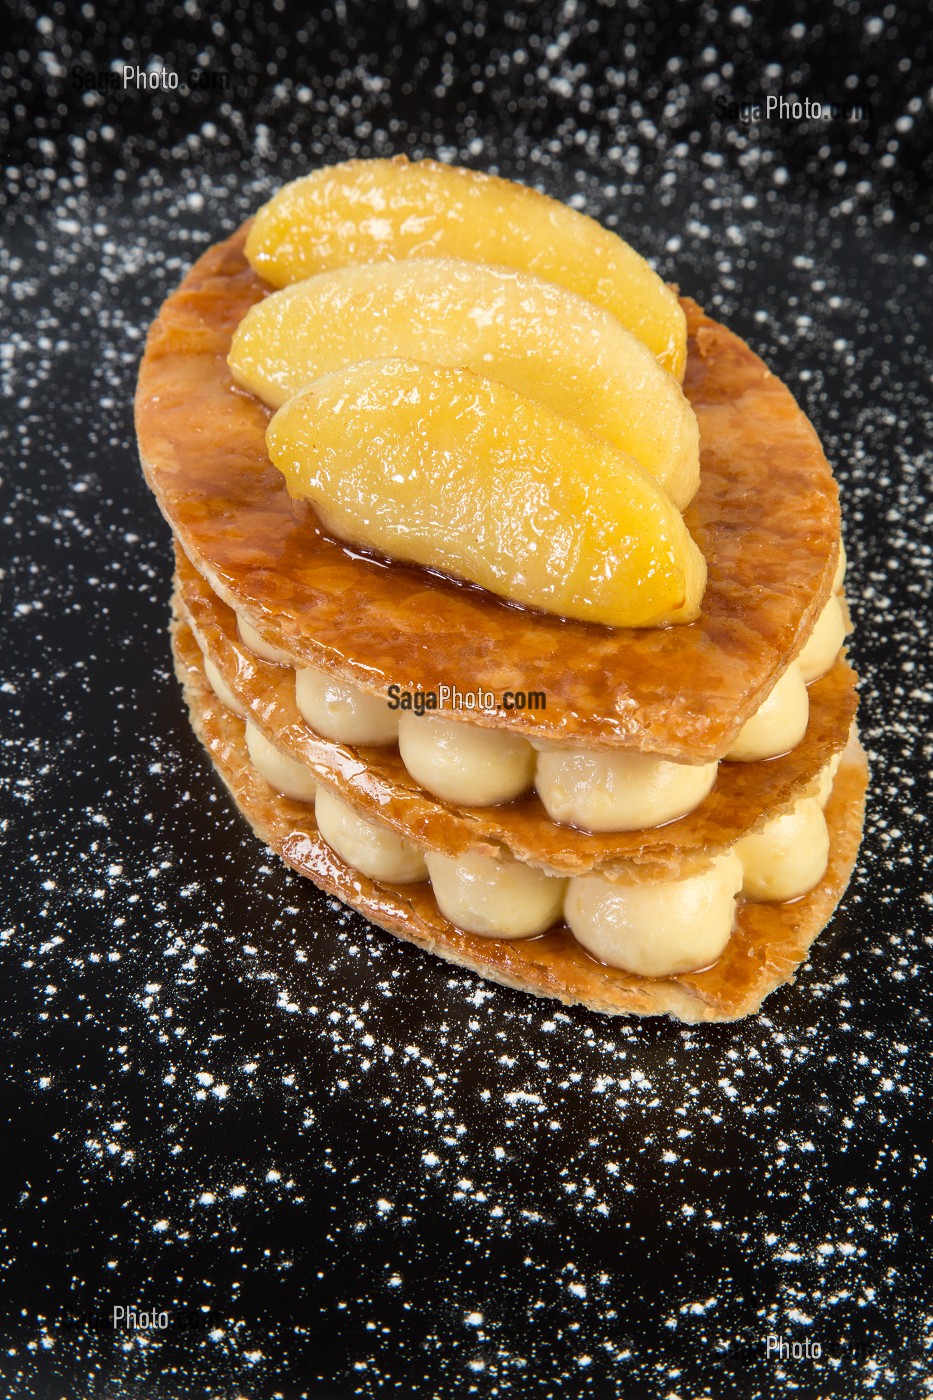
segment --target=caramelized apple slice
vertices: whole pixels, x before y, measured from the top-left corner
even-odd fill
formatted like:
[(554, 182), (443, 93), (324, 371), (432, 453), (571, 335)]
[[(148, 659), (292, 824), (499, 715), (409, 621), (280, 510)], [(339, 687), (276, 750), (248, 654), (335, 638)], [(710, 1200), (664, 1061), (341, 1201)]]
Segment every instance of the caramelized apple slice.
[(274, 408), (324, 374), (367, 358), (400, 357), (438, 365), (463, 366), (538, 400), (632, 455), (653, 474), (679, 509), (688, 504), (699, 484), (699, 437), (694, 413), (678, 384), (643, 345), (610, 314), (577, 295), (533, 275), (452, 259), (407, 260), (355, 265), (320, 274), (271, 295), (251, 309), (236, 330), (228, 360), (235, 380)]
[(283, 187), (256, 215), (246, 243), (246, 255), (257, 273), (278, 288), (320, 272), (354, 263), (426, 257), (453, 257), (529, 271), (580, 294), (607, 310), (633, 332), (680, 382), (683, 378), (686, 359), (686, 322), (676, 296), (637, 252), (594, 220), (524, 186), (503, 179), (426, 160), (413, 163), (402, 157), (355, 161), (324, 168)]
[(467, 371), (394, 359), (365, 361), (321, 378), (278, 410), (267, 429), (268, 451), (293, 496), (311, 501), (325, 529), (345, 541), (474, 582), (507, 599), (580, 620), (634, 628), (689, 621), (697, 617), (706, 575), (705, 562), (678, 512), (652, 476), (632, 458), (515, 390)]

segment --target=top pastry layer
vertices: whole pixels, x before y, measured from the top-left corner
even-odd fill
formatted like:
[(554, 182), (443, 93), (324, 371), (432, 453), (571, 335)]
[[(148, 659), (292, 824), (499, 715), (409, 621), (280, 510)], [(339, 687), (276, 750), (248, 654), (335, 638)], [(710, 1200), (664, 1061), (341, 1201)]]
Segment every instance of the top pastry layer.
[(247, 309), (271, 291), (251, 270), (243, 254), (246, 226), (204, 255), (164, 305), (149, 334), (136, 400), (137, 433), (146, 476), (183, 549), (220, 595), (296, 663), (320, 666), (377, 694), (393, 683), (405, 690), (545, 691), (545, 711), (469, 711), (469, 721), (590, 746), (622, 746), (695, 762), (719, 757), (803, 644), (830, 592), (840, 545), (837, 489), (815, 433), (787, 389), (742, 341), (685, 299), (689, 336), (685, 391), (698, 417), (701, 444), (701, 487), (684, 518), (707, 560), (709, 576), (701, 618), (691, 625), (643, 631), (579, 624), (506, 604), (483, 591), (413, 568), (355, 554), (324, 535), (309, 508), (294, 505), (265, 450), (269, 412), (256, 398), (235, 388), (225, 359), (234, 330)]

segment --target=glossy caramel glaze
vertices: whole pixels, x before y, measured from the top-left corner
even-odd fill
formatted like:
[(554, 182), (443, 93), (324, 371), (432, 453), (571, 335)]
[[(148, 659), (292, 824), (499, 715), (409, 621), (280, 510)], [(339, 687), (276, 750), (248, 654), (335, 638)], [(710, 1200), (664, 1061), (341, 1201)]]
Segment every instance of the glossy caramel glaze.
[(375, 883), (344, 865), (318, 835), (311, 807), (280, 796), (253, 770), (246, 754), (243, 723), (216, 699), (204, 679), (200, 653), (188, 626), (176, 620), (173, 631), (176, 671), (181, 681), (194, 728), (238, 806), (259, 837), (298, 872), (375, 923), (441, 957), (505, 985), (570, 1004), (578, 1002), (606, 1014), (669, 1014), (685, 1022), (734, 1020), (756, 1011), (767, 994), (792, 978), (838, 902), (853, 868), (861, 832), (867, 769), (861, 749), (854, 740), (845, 753), (826, 812), (831, 841), (830, 863), (822, 882), (805, 897), (786, 904), (740, 904), (736, 930), (720, 961), (703, 972), (661, 979), (635, 977), (597, 963), (588, 956), (564, 926), (527, 941), (495, 940), (467, 934), (442, 919), (428, 884), (392, 888)]
[(264, 435), (269, 413), (258, 400), (234, 387), (225, 359), (233, 329), (247, 309), (270, 291), (244, 261), (245, 228), (204, 255), (162, 309), (149, 334), (136, 399), (137, 432), (145, 472), (167, 519), (196, 568), (273, 644), (304, 664), (316, 664), (377, 694), (393, 682), (405, 689), (545, 690), (546, 712), (483, 712), (476, 720), (566, 742), (623, 746), (695, 762), (720, 757), (807, 637), (830, 592), (839, 546), (837, 488), (813, 430), (790, 394), (743, 342), (687, 301), (689, 348), (685, 390), (698, 416), (701, 439), (702, 487), (684, 517), (710, 568), (700, 621), (667, 629), (611, 630), (512, 607), (484, 592), (411, 568), (356, 556), (323, 535), (309, 509), (293, 505), (266, 452)]
[(625, 880), (679, 878), (706, 868), (714, 857), (764, 821), (788, 809), (810, 788), (829, 759), (844, 748), (856, 710), (855, 674), (841, 657), (831, 672), (810, 688), (810, 721), (803, 742), (782, 758), (756, 763), (721, 763), (715, 786), (705, 801), (687, 816), (651, 830), (595, 835), (553, 823), (534, 793), (504, 805), (469, 809), (434, 797), (413, 782), (395, 748), (355, 749), (317, 737), (296, 707), (292, 669), (263, 662), (238, 638), (235, 613), (218, 599), (176, 546), (176, 587), (186, 617), (202, 650), (209, 656), (259, 728), (281, 749), (310, 766), (317, 778), (368, 817), (388, 823), (417, 844), (455, 856), (469, 850), (496, 856), (507, 850), (518, 859), (560, 876), (596, 870)]

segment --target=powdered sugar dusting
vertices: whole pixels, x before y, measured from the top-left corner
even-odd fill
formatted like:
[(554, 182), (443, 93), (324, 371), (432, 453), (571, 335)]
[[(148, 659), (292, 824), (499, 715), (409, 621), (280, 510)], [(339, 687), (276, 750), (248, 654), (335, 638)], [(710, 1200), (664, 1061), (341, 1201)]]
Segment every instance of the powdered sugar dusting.
[[(43, 1393), (44, 1378), (104, 1375), (112, 1393), (145, 1381), (146, 1396), (221, 1395), (720, 1395), (731, 1381), (745, 1393), (922, 1394), (931, 1323), (921, 1303), (920, 1210), (928, 1195), (929, 869), (923, 838), (929, 779), (930, 449), (928, 251), (877, 164), (841, 171), (817, 198), (800, 197), (807, 171), (738, 129), (712, 149), (689, 138), (699, 80), (674, 53), (654, 101), (636, 93), (634, 36), (620, 35), (613, 62), (587, 60), (584, 8), (565, 4), (560, 21), (485, 40), (470, 9), (468, 42), (484, 56), (467, 89), (458, 48), (438, 31), (427, 47), (437, 118), (415, 120), (397, 67), (356, 52), (317, 86), (276, 74), (255, 112), (229, 101), (198, 109), (162, 164), (115, 132), (110, 97), (86, 104), (86, 126), (31, 131), (7, 180), (8, 219), (0, 269), (7, 324), (0, 369), (5, 397), (3, 763), (9, 861), (1, 929), (8, 979), (4, 1010), (15, 1118), (6, 1170), (16, 1203), (4, 1222), (8, 1349), (0, 1364), (14, 1394)], [(401, 150), (459, 160), (537, 184), (629, 236), (665, 273), (745, 337), (786, 380), (814, 420), (841, 481), (864, 735), (875, 770), (863, 859), (843, 908), (794, 986), (736, 1028), (611, 1021), (486, 985), (376, 931), (272, 862), (231, 809), (188, 729), (167, 660), (168, 534), (138, 474), (129, 406), (143, 337), (159, 303), (202, 249), (234, 227), (283, 179), (330, 160)], [(109, 1312), (117, 1302), (166, 1308), (174, 1321), (163, 1334), (114, 1333)], [(776, 1362), (764, 1356), (767, 1333), (821, 1342), (820, 1360)], [(72, 40), (48, 20), (46, 78), (78, 59)], [(523, 87), (531, 75), (522, 121), (500, 124), (485, 105)], [(727, 82), (724, 40), (711, 34), (697, 69)], [(742, 34), (750, 11), (737, 6), (726, 22)]]

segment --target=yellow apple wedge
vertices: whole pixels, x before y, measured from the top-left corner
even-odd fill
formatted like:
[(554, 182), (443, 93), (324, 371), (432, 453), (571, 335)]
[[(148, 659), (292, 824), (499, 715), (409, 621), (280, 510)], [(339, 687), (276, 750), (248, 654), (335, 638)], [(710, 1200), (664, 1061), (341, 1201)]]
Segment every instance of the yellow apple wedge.
[(316, 273), (355, 263), (427, 257), (453, 257), (527, 271), (578, 293), (611, 313), (649, 347), (660, 363), (681, 382), (686, 362), (686, 321), (676, 296), (633, 248), (589, 217), (527, 187), (500, 178), (428, 160), (413, 162), (402, 158), (355, 160), (318, 170), (285, 186), (257, 214), (247, 237), (246, 254), (255, 271), (274, 287), (283, 287)]
[(236, 329), (228, 359), (235, 380), (274, 408), (321, 376), (366, 358), (395, 357), (466, 368), (536, 399), (637, 459), (658, 481), (677, 507), (683, 510), (699, 486), (699, 436), (695, 415), (680, 386), (644, 346), (611, 315), (580, 296), (532, 275), (454, 259), (407, 260), (353, 265), (317, 275), (279, 291), (252, 307)]
[(515, 390), (466, 370), (388, 359), (366, 361), (324, 376), (278, 409), (267, 428), (267, 449), (293, 497), (310, 500), (324, 528), (341, 540), (473, 582), (504, 598), (570, 618), (618, 627), (647, 627), (696, 619), (706, 579), (705, 562), (678, 512), (651, 475), (633, 459)]

